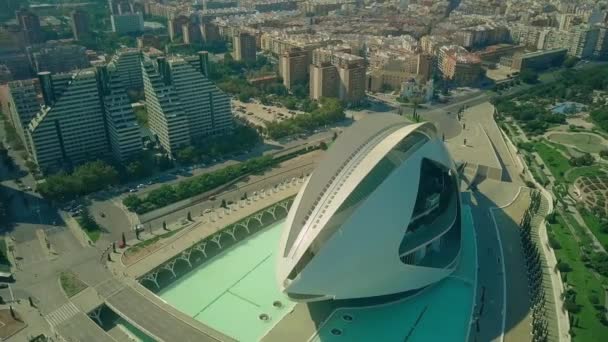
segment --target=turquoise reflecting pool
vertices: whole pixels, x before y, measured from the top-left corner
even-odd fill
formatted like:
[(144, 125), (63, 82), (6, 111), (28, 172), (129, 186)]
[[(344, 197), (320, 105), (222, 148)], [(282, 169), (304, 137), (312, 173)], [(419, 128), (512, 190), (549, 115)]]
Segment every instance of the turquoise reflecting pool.
[[(295, 303), (290, 301), (278, 289), (275, 279), (275, 254), (281, 234), (281, 221), (246, 239), (190, 272), (157, 294), (163, 299), (181, 311), (217, 330), (240, 341), (257, 341), (294, 307)], [(262, 314), (265, 319), (261, 319)]]
[[(468, 206), (463, 205), (463, 221), (461, 262), (453, 275), (413, 297), (407, 298), (399, 302), (391, 303), (373, 307), (351, 309), (347, 308), (338, 309), (334, 312), (322, 327), (313, 341), (403, 341), (405, 337), (409, 335), (408, 342), (449, 341), (465, 341), (469, 331), (471, 313), (473, 308), (474, 288), (476, 280), (476, 252), (474, 226), (471, 212)], [(344, 320), (345, 315), (352, 317), (352, 320)]]
[[(239, 341), (258, 341), (278, 322), (293, 309), (295, 303), (288, 300), (278, 289), (275, 282), (275, 255), (281, 234), (282, 222), (279, 222), (230, 248), (182, 277), (157, 294), (165, 301), (199, 321)], [(470, 208), (463, 205), (463, 229), (461, 262), (452, 276), (416, 295), (398, 302), (372, 307), (339, 309), (333, 312), (315, 336), (311, 336), (313, 341), (403, 341), (409, 335), (409, 342), (424, 341), (465, 340), (469, 330), (473, 302), (476, 273), (476, 252), (474, 227)], [(352, 321), (344, 318), (349, 315)], [(339, 330), (340, 336), (335, 335)]]
[(157, 341), (147, 335), (125, 320), (121, 318), (119, 318), (116, 323), (116, 326), (126, 334), (132, 341), (137, 342), (155, 342)]

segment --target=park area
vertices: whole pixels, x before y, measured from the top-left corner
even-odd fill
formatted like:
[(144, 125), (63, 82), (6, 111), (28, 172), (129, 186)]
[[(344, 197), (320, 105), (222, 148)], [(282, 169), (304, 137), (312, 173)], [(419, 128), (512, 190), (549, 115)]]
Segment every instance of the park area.
[(558, 262), (558, 267), (562, 273), (562, 278), (566, 286), (566, 301), (564, 306), (571, 313), (572, 333), (573, 341), (589, 342), (598, 341), (598, 336), (608, 336), (608, 328), (604, 314), (605, 296), (603, 286), (606, 278), (597, 273), (588, 266), (589, 260), (587, 255), (589, 251), (584, 250), (587, 240), (581, 227), (570, 221), (571, 231), (562, 216), (557, 216), (548, 227), (551, 244), (555, 251)]
[(583, 176), (576, 179), (575, 184), (576, 189), (580, 192), (581, 198), (587, 208), (593, 208), (606, 217), (608, 217), (608, 208), (607, 204), (608, 190), (608, 175), (605, 173), (598, 173), (599, 174), (592, 176)]
[(603, 150), (607, 149), (605, 139), (597, 135), (588, 133), (578, 133), (556, 132), (551, 133), (547, 134), (547, 138), (551, 141), (555, 142), (560, 144), (567, 145), (577, 148), (583, 152), (590, 153), (598, 153)]

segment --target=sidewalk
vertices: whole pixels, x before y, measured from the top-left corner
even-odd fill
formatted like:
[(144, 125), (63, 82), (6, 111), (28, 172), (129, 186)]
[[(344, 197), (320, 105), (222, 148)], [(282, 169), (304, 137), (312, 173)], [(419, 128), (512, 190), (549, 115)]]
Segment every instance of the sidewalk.
[[(554, 309), (557, 317), (558, 340), (564, 342), (571, 341), (571, 337), (569, 333), (570, 325), (568, 313), (561, 309), (563, 306), (563, 302), (561, 295), (564, 291), (564, 286), (562, 281), (560, 271), (549, 272), (551, 285), (553, 294), (553, 298), (555, 305)], [(548, 270), (553, 270), (556, 268), (557, 260), (554, 252), (549, 246), (547, 231), (546, 226), (546, 221), (543, 217), (538, 225), (537, 232), (541, 251), (547, 264)], [(506, 145), (514, 149), (513, 154), (518, 158), (520, 163), (525, 167), (524, 175), (531, 180), (540, 191), (547, 206), (546, 216), (554, 211), (553, 201), (553, 197), (551, 193), (541, 185), (537, 181), (533, 176), (524, 161), (519, 154), (518, 150), (506, 135), (505, 138), (511, 143)]]
[[(163, 246), (129, 266), (125, 266), (122, 261), (122, 252), (117, 256), (113, 254), (114, 259), (121, 257), (120, 261), (108, 263), (108, 267), (115, 276), (133, 278), (139, 278), (160, 265), (176, 256), (196, 243), (210, 236), (233, 223), (251, 215), (258, 211), (297, 194), (304, 181), (298, 178), (296, 184), (284, 185), (274, 190), (270, 190), (265, 195), (261, 194), (235, 204), (229, 209), (216, 209), (201, 216), (192, 216), (194, 222), (186, 227), (180, 232), (172, 236), (163, 242)], [(141, 236), (148, 239), (168, 232), (160, 228), (150, 234), (146, 229), (146, 234)], [(136, 245), (141, 241), (134, 240), (126, 242), (130, 246)]]

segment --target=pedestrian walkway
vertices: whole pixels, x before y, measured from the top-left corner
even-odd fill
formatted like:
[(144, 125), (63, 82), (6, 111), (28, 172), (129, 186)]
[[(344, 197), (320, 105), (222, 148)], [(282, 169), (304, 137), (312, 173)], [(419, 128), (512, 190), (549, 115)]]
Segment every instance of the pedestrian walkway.
[[(112, 269), (114, 274), (129, 276), (136, 279), (144, 275), (165, 262), (173, 258), (183, 251), (191, 247), (196, 243), (212, 235), (222, 229), (261, 210), (285, 199), (296, 195), (302, 185), (303, 179), (298, 180), (281, 186), (273, 190), (269, 190), (265, 195), (260, 194), (236, 204), (230, 209), (218, 209), (201, 217), (194, 217), (195, 223), (191, 226), (176, 234), (166, 244), (155, 251), (129, 266), (125, 267), (120, 263), (109, 263), (108, 266)], [(138, 241), (128, 241), (129, 246), (135, 245)]]
[(49, 323), (53, 327), (55, 327), (79, 313), (79, 309), (71, 302), (68, 302), (49, 314), (44, 317)]

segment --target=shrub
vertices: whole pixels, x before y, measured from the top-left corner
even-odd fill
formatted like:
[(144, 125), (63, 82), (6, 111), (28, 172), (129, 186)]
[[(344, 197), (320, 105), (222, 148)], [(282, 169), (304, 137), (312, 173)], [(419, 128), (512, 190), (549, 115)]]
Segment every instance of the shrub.
[(557, 269), (561, 272), (570, 272), (572, 269), (570, 265), (567, 262), (559, 261), (556, 266)]
[(554, 236), (550, 235), (548, 239), (548, 240), (550, 247), (557, 250), (557, 249), (561, 249), (561, 245), (557, 239)]

